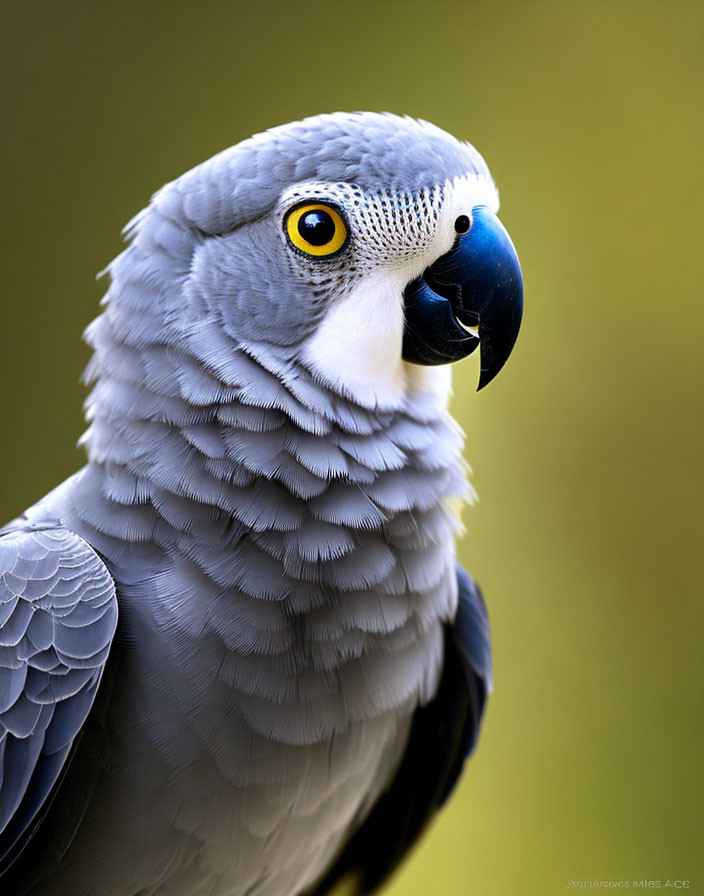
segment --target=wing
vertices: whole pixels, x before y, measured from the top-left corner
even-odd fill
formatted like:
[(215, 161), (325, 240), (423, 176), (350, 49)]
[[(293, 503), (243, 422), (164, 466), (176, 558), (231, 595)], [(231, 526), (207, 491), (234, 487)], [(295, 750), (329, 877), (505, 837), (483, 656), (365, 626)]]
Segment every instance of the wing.
[(61, 775), (70, 752), (93, 703), (116, 627), (117, 605), (114, 584), (105, 564), (83, 539), (61, 527), (40, 527), (23, 524), (0, 532), (0, 878), (21, 851), (36, 828), (50, 801), (50, 794)]
[(310, 896), (324, 896), (345, 874), (355, 874), (357, 896), (371, 893), (392, 874), (414, 844), (435, 812), (450, 795), (477, 740), (486, 698), (491, 688), (491, 653), (489, 621), (480, 590), (465, 570), (458, 565), (457, 574), (459, 593), (458, 611), (454, 623), (446, 628), (444, 666), (438, 693), (431, 703), (416, 709), (405, 754), (394, 780), (323, 880), (316, 887)]

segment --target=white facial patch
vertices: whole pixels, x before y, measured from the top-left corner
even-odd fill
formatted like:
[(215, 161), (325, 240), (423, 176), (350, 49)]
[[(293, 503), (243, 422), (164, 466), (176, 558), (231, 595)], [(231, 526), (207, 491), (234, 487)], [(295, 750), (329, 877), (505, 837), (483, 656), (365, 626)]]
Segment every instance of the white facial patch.
[(307, 342), (303, 357), (304, 361), (336, 389), (366, 407), (399, 405), (405, 391), (404, 371), (400, 362), (403, 332), (403, 313), (402, 294), (407, 281), (395, 271), (380, 268), (363, 277), (344, 299), (333, 305), (313, 336)]
[[(460, 214), (470, 216), (473, 206), (485, 205), (494, 211), (498, 210), (498, 197), (493, 182), (472, 174), (447, 182), (436, 190), (426, 191), (421, 200), (409, 205), (407, 196), (390, 194), (383, 197), (385, 203), (397, 203), (398, 207), (385, 209), (383, 215), (374, 213), (382, 205), (379, 197), (370, 197), (368, 205), (358, 190), (354, 192), (355, 207), (351, 208), (343, 201), (338, 187), (335, 198), (347, 213), (354, 239), (351, 249), (362, 264), (354, 284), (345, 295), (334, 301), (316, 331), (303, 346), (302, 359), (309, 368), (337, 391), (365, 407), (384, 409), (399, 407), (410, 390), (434, 393), (440, 404), (445, 405), (449, 397), (451, 382), (451, 365), (427, 366), (406, 363), (402, 358), (404, 317), (403, 294), (407, 285), (453, 246), (456, 236), (454, 222)], [(330, 196), (330, 184), (324, 193), (322, 185), (314, 185), (315, 196)], [(411, 219), (411, 211), (419, 217)]]

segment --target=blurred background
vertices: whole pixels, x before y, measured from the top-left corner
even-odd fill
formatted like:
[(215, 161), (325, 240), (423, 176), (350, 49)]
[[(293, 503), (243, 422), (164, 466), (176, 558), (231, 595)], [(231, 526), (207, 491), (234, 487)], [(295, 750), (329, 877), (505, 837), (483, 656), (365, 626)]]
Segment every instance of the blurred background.
[(383, 3), (43, 2), (1, 5), (2, 127), (2, 345), (0, 375), (3, 414), (1, 519), (9, 520), (83, 463), (75, 443), (82, 430), (80, 374), (89, 356), (79, 334), (96, 313), (105, 284), (93, 278), (121, 249), (120, 229), (161, 184), (234, 142), (267, 127), (321, 111), (371, 109), (423, 116), (477, 146), (489, 163), (502, 195), (502, 215), (521, 256), (527, 292), (524, 328), (508, 367), (486, 391), (476, 394), (477, 362), (471, 357), (456, 368), (453, 409), (468, 434), (467, 450), (481, 502), (465, 513), (467, 532), (460, 554), (485, 589), (495, 633), (495, 687), (480, 746), (457, 795), (387, 892), (390, 896), (552, 894), (575, 880), (690, 880), (692, 892), (704, 892), (702, 758), (704, 743), (702, 640), (703, 374), (702, 230), (704, 131), (704, 6), (700, 0), (481, 3), (410, 0)]

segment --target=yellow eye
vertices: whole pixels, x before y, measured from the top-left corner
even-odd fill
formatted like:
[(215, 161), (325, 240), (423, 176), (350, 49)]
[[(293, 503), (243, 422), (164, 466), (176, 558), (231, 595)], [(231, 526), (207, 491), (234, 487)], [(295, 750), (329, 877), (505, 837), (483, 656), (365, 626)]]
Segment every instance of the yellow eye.
[(286, 217), (285, 228), (289, 239), (296, 248), (307, 254), (320, 257), (332, 255), (340, 250), (347, 240), (347, 229), (343, 219), (337, 210), (330, 206), (320, 203), (308, 203), (292, 209)]

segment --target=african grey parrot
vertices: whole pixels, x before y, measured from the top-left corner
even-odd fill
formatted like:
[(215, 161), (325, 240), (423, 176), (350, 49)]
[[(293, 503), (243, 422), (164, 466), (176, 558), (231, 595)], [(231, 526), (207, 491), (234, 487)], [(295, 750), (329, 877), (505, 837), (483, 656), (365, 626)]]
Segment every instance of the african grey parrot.
[(112, 264), (104, 311), (86, 332), (94, 354), (89, 366), (87, 465), (0, 533), (0, 891), (57, 896), (288, 896), (326, 893), (346, 872), (356, 872), (358, 893), (370, 893), (391, 873), (452, 789), (475, 742), (491, 677), (489, 627), (480, 592), (455, 559), (458, 502), (469, 493), (461, 457), (462, 435), (448, 412), (449, 364), (480, 346), (482, 387), (502, 368), (517, 338), (523, 289), (516, 252), (496, 216), (498, 196), (483, 159), (471, 146), (424, 122), (383, 114), (327, 114), (273, 129), (226, 150), (162, 188), (126, 228), (130, 244)]

